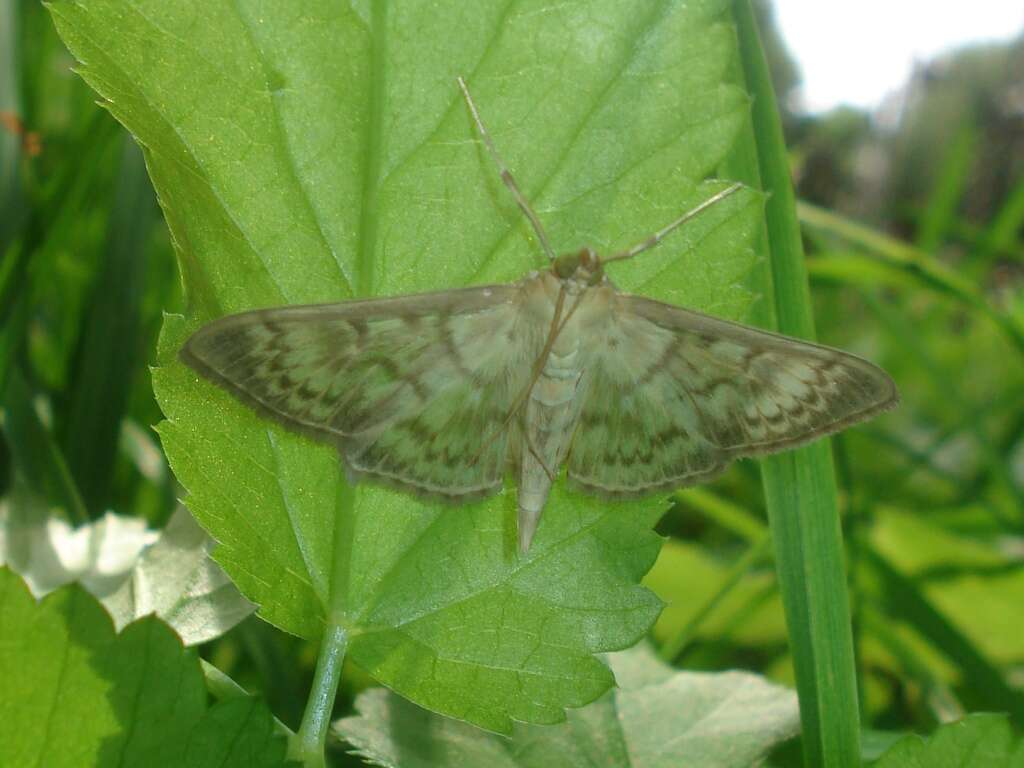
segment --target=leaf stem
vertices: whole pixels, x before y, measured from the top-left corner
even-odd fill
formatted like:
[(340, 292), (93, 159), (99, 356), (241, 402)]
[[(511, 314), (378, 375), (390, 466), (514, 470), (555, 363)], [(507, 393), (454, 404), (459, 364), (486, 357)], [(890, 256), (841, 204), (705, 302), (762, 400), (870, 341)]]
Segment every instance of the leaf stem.
[(338, 623), (330, 623), (324, 632), (311, 691), (297, 736), (290, 746), (288, 758), (299, 761), (307, 768), (324, 768), (325, 764), (324, 750), (328, 728), (348, 642), (348, 631)]
[[(247, 698), (252, 696), (234, 680), (218, 668), (204, 659), (200, 659), (200, 664), (205, 680), (207, 690), (217, 701), (223, 701), (235, 698)], [(290, 741), (295, 738), (295, 734), (274, 716), (273, 723), (275, 732), (283, 736)]]

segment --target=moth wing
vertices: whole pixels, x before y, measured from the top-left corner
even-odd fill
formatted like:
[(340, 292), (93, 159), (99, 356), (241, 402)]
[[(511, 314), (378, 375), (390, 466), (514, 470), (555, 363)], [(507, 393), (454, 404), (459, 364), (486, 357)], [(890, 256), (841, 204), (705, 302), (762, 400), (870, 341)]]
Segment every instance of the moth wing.
[(835, 349), (736, 324), (641, 297), (616, 293), (610, 300), (599, 337), (587, 345), (586, 388), (580, 418), (570, 451), (568, 473), (570, 481), (587, 492), (610, 497), (628, 497), (705, 481), (722, 471), (733, 458), (760, 455), (795, 447), (864, 420), (897, 405), (898, 395), (894, 382), (882, 369), (856, 356)]
[(542, 346), (544, 329), (523, 309), (520, 287), (499, 285), (401, 297), (251, 311), (222, 318), (200, 329), (187, 342), (180, 355), (190, 366), (266, 416), (292, 430), (336, 446), (350, 470), (422, 495), (458, 502), (489, 496), (501, 487), (514, 426), (503, 423), (515, 398), (527, 384), (531, 367)]

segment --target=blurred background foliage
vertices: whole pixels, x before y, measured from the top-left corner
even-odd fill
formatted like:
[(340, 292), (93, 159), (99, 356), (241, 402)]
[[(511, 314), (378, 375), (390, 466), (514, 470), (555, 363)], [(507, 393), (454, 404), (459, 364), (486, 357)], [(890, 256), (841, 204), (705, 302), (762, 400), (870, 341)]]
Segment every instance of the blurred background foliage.
[[(927, 731), (970, 710), (1004, 711), (1024, 725), (1024, 368), (1024, 38), (957, 51), (921, 65), (909, 83), (874, 115), (846, 108), (810, 117), (792, 110), (799, 74), (762, 4), (762, 28), (791, 150), (821, 340), (871, 358), (889, 370), (903, 391), (900, 410), (834, 439), (845, 521), (864, 721), (871, 729)], [(148, 379), (163, 313), (177, 311), (182, 295), (168, 235), (137, 147), (71, 70), (72, 62), (40, 3), (26, 0), (0, 4), (0, 126), (0, 389), (1, 397), (0, 492), (9, 507), (30, 506), (78, 525), (111, 510), (163, 526), (179, 494), (151, 427), (161, 419)], [(791, 683), (784, 621), (775, 583), (756, 463), (743, 462), (712, 486), (679, 492), (659, 528), (669, 539), (647, 583), (669, 604), (653, 634), (663, 656), (690, 669), (748, 668)], [(315, 662), (315, 650), (251, 617), (223, 638), (204, 647), (203, 655), (251, 690), (262, 692), (281, 721), (297, 726)], [(340, 695), (347, 701), (366, 681), (349, 668)]]

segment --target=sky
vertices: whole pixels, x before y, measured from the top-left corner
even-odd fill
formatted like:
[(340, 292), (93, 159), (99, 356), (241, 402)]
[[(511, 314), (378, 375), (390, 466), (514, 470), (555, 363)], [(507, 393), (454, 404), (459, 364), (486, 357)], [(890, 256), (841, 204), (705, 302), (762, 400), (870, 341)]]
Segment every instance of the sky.
[(774, 0), (776, 20), (784, 39), (802, 74), (803, 88), (802, 97), (796, 106), (804, 111), (819, 112), (843, 104), (872, 109), (878, 106), (886, 95), (906, 83), (916, 61), (927, 61), (941, 52), (975, 42), (1009, 40), (1024, 32), (1024, 0), (972, 0), (965, 2), (950, 0), (859, 0), (853, 3), (834, 0)]

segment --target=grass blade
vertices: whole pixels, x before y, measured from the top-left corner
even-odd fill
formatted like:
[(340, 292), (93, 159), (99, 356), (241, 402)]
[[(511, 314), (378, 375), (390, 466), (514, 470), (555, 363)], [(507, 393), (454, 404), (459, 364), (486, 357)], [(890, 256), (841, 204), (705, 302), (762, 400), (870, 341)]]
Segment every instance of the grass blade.
[(984, 233), (982, 243), (981, 256), (987, 263), (994, 256), (1004, 252), (1009, 252), (1015, 248), (1020, 248), (1018, 233), (1024, 225), (1024, 179), (1018, 181), (1008, 194), (1005, 202), (993, 218), (992, 222)]
[(157, 222), (157, 207), (145, 169), (142, 152), (129, 137), (124, 136), (119, 178), (108, 228), (107, 244), (94, 290), (94, 299), (85, 313), (83, 332), (78, 344), (75, 377), (76, 385), (71, 394), (63, 443), (68, 465), (74, 475), (88, 509), (96, 515), (111, 505), (111, 489), (119, 438), (135, 367), (140, 361), (140, 310), (147, 258), (147, 243)]
[(6, 389), (0, 402), (0, 422), (10, 447), (14, 463), (23, 475), (29, 487), (43, 499), (51, 509), (62, 509), (71, 523), (78, 524), (88, 521), (88, 514), (64, 458), (46, 426), (39, 417), (34, 406), (32, 389), (16, 366), (7, 371)]
[(916, 239), (916, 246), (926, 253), (934, 253), (947, 241), (950, 227), (956, 219), (957, 209), (969, 183), (969, 176), (977, 154), (978, 132), (972, 121), (966, 118), (946, 153), (926, 206), (920, 217)]
[(975, 310), (991, 319), (1020, 352), (1024, 353), (1024, 329), (1010, 316), (995, 309), (970, 280), (964, 278), (928, 253), (832, 212), (801, 202), (798, 207), (799, 220), (808, 227), (827, 231), (864, 250), (884, 263), (904, 271), (922, 286)]
[[(25, 210), (19, 175), (19, 167), (21, 150), (19, 138), (15, 132), (0, 125), (0, 211), (5, 212), (0, 218), (0, 257), (3, 257), (11, 239), (17, 231)], [(1, 2), (0, 7), (0, 113), (6, 113), (10, 119), (17, 119), (20, 109), (20, 102), (17, 85), (20, 59), (18, 42), (19, 16), (18, 9), (14, 2)]]
[[(825, 441), (765, 460), (762, 465), (763, 482), (800, 701), (805, 761), (810, 766), (860, 766), (859, 713), (848, 597), (843, 566), (843, 550), (830, 445)], [(738, 0), (735, 11), (743, 71), (754, 101), (752, 112), (757, 158), (763, 189), (770, 194), (766, 204), (767, 235), (771, 253), (770, 274), (763, 277), (764, 296), (772, 298), (780, 332), (811, 339), (814, 333), (807, 278), (786, 150), (772, 86), (749, 0)]]

